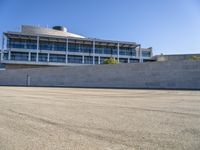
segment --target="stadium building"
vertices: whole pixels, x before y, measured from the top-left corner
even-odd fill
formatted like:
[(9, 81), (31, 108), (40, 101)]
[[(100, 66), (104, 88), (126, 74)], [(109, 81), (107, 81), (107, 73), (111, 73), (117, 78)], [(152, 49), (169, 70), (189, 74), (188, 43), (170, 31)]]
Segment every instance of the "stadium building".
[(105, 59), (113, 57), (120, 63), (136, 63), (146, 61), (151, 61), (152, 55), (152, 48), (141, 48), (141, 45), (134, 42), (115, 41), (111, 40), (105, 40), (93, 38), (88, 38), (75, 34), (68, 32), (66, 28), (61, 26), (56, 26), (51, 29), (33, 26), (22, 25), (20, 32), (4, 32), (2, 36), (2, 47), (0, 55), (1, 55), (1, 64), (8, 68), (40, 67), (43, 66), (54, 66), (77, 65), (86, 65), (103, 64)]

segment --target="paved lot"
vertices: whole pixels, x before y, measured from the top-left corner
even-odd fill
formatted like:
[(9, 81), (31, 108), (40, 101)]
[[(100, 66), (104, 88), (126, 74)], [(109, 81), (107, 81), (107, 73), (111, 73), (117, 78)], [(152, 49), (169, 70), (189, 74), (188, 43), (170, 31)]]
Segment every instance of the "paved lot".
[(133, 150), (148, 149), (153, 150), (157, 149), (196, 150), (200, 150), (200, 91), (174, 91), (142, 90), (96, 89), (82, 89), (60, 88), (37, 88), (15, 87), (0, 87), (0, 150), (62, 150)]

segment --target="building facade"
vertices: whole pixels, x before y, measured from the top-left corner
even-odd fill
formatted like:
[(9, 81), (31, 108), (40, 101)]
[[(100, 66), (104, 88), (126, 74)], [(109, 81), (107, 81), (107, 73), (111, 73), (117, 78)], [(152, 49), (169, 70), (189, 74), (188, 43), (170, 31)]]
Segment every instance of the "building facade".
[(134, 42), (115, 41), (98, 39), (92, 38), (88, 38), (75, 34), (68, 32), (66, 28), (59, 26), (57, 26), (51, 29), (32, 26), (22, 26), (20, 32), (4, 32), (2, 38), (1, 60), (1, 64), (10, 65), (47, 66), (55, 66), (76, 65), (103, 64), (104, 60), (113, 57), (120, 63), (134, 63), (146, 61), (150, 61), (152, 57), (152, 49), (150, 48), (145, 49), (140, 47), (142, 46)]

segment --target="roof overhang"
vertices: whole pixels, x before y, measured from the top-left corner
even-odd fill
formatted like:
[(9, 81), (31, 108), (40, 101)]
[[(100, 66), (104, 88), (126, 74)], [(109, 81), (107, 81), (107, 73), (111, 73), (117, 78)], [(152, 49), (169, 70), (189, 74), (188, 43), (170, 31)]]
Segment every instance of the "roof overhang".
[(38, 36), (43, 41), (49, 41), (62, 42), (66, 42), (68, 40), (69, 44), (71, 42), (75, 43), (86, 44), (90, 44), (94, 42), (94, 40), (96, 45), (117, 46), (119, 43), (120, 47), (131, 47), (135, 48), (141, 45), (134, 42), (117, 41), (111, 40), (105, 40), (93, 38), (79, 38), (71, 37), (55, 36), (39, 34), (35, 35), (36, 34), (26, 34), (19, 32), (5, 32), (4, 35), (9, 38), (23, 39), (36, 40)]

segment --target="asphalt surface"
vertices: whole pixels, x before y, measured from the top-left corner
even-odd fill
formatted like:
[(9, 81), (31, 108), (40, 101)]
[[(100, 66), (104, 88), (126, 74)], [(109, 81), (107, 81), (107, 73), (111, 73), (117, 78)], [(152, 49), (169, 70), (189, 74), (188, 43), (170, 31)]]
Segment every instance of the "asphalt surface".
[(95, 89), (61, 88), (0, 87), (0, 150), (154, 150), (158, 149), (195, 150), (200, 150), (200, 91), (180, 91), (158, 90), (132, 90), (110, 89)]

